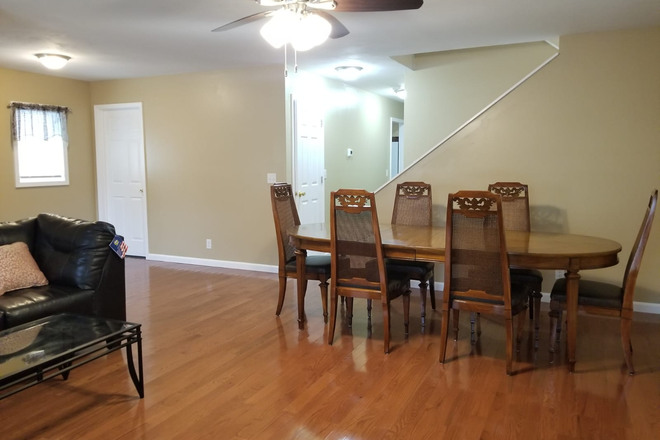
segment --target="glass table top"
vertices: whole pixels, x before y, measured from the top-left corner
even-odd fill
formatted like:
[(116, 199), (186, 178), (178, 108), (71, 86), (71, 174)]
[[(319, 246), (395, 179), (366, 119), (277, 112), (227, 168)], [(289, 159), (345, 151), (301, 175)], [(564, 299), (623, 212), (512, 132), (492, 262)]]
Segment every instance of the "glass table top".
[(48, 317), (6, 330), (0, 331), (0, 380), (44, 364), (60, 356), (68, 354), (97, 343), (104, 342), (108, 338), (136, 328), (139, 324), (130, 323), (91, 316), (85, 316), (69, 314), (61, 314)]

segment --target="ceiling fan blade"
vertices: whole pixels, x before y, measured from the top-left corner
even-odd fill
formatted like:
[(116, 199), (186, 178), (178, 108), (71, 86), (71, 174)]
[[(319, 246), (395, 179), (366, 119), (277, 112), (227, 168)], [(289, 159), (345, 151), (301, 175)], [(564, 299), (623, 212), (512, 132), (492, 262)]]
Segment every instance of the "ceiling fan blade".
[(320, 16), (328, 21), (332, 25), (332, 30), (329, 37), (335, 39), (343, 37), (349, 34), (349, 31), (340, 21), (330, 14), (324, 11), (320, 10), (316, 10), (314, 13)]
[(239, 19), (232, 22), (224, 25), (212, 30), (212, 32), (217, 32), (226, 31), (258, 20), (269, 17), (274, 11), (264, 11), (262, 12), (256, 13)]
[(337, 0), (336, 12), (368, 12), (391, 11), (419, 9), (423, 4), (423, 0)]

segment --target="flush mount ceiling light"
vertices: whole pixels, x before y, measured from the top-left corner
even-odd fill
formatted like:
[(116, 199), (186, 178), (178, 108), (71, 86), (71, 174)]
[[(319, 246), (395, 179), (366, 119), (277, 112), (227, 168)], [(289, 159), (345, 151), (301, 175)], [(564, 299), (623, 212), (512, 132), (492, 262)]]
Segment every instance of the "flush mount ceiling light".
[(407, 93), (404, 87), (402, 86), (398, 88), (394, 88), (393, 90), (396, 96), (403, 100), (405, 100), (407, 95)]
[(339, 66), (335, 68), (338, 75), (342, 80), (349, 81), (353, 81), (359, 77), (363, 68), (359, 66)]
[(52, 54), (40, 53), (34, 56), (40, 61), (42, 65), (49, 69), (55, 70), (63, 68), (72, 57), (56, 54)]

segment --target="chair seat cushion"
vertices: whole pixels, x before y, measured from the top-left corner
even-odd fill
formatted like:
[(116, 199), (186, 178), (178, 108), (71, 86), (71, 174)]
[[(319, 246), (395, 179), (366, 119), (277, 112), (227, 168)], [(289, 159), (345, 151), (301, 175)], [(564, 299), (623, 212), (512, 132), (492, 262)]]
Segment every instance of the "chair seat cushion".
[[(512, 309), (516, 309), (523, 305), (528, 301), (529, 295), (529, 291), (527, 286), (523, 284), (517, 284), (511, 283), (511, 299), (512, 303), (511, 305)], [(475, 302), (480, 302), (490, 304), (504, 304), (504, 300), (490, 300), (473, 298), (468, 296), (462, 296), (459, 294), (453, 294), (452, 297), (454, 299), (458, 299), (467, 300)]]
[[(328, 253), (323, 255), (319, 255), (307, 256), (305, 261), (306, 263), (306, 273), (323, 274), (330, 276), (331, 272), (331, 257)], [(296, 261), (295, 257), (286, 264), (286, 268), (287, 272), (296, 272), (297, 270)]]
[(90, 290), (83, 290), (73, 287), (52, 284), (46, 286), (29, 288), (8, 292), (0, 297), (0, 314), (4, 314), (5, 328), (13, 327), (21, 324), (52, 315), (65, 312), (83, 314), (93, 314), (92, 296), (94, 292)]
[(390, 259), (386, 260), (387, 273), (393, 273), (397, 272), (407, 274), (412, 279), (425, 281), (434, 275), (433, 274), (435, 263), (429, 262), (410, 261), (404, 260), (395, 260)]
[(511, 282), (517, 284), (529, 284), (542, 283), (543, 279), (542, 273), (538, 270), (530, 269), (511, 269), (510, 274)]
[[(622, 306), (623, 294), (622, 287), (615, 285), (601, 282), (579, 279), (578, 296), (578, 304), (581, 305), (620, 309)], [(551, 301), (566, 302), (566, 278), (556, 281), (551, 292)]]

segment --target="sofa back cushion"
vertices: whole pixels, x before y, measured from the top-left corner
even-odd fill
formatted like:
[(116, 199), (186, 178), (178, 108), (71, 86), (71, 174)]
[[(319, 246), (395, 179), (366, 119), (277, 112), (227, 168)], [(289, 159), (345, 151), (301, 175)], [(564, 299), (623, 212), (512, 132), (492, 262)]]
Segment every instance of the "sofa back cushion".
[(82, 289), (96, 289), (101, 279), (104, 266), (111, 252), (109, 245), (115, 234), (114, 226), (104, 222), (90, 222), (63, 217), (51, 214), (40, 214), (37, 218), (37, 227), (36, 242), (34, 254), (36, 261), (50, 283), (65, 285)]
[(36, 218), (30, 218), (12, 222), (0, 223), (0, 246), (20, 242), (26, 243), (31, 253), (34, 253), (36, 225)]

